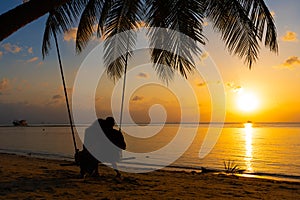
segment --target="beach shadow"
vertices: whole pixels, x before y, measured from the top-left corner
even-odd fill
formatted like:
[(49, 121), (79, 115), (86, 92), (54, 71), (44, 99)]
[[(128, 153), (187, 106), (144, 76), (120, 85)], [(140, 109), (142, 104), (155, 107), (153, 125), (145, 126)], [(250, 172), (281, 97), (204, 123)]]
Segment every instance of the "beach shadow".
[(0, 195), (6, 195), (9, 193), (23, 193), (34, 192), (32, 193), (39, 192), (52, 193), (54, 192), (56, 188), (64, 187), (65, 188), (71, 188), (76, 187), (77, 184), (72, 181), (69, 180), (71, 179), (63, 178), (44, 178), (34, 177), (30, 178), (26, 177), (20, 177), (13, 181), (4, 182), (6, 181), (0, 181)]

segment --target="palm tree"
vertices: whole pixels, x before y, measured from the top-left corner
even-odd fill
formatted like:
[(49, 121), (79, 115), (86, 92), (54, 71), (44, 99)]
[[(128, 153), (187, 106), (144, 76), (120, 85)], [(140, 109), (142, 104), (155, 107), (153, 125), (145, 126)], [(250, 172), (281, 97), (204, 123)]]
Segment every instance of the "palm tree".
[(46, 0), (40, 1), (42, 0), (30, 0), (0, 15), (0, 25), (1, 29), (0, 34), (0, 41), (1, 41), (19, 29), (33, 21), (44, 15), (48, 13), (52, 10), (61, 6), (70, 1), (71, 0)]
[[(76, 42), (76, 48), (77, 52), (81, 52), (86, 46), (93, 35), (95, 31), (98, 37), (106, 37), (105, 48), (106, 52), (104, 56), (107, 67), (107, 72), (110, 77), (117, 79), (123, 75), (126, 56), (131, 56), (135, 43), (136, 36), (134, 32), (129, 32), (126, 37), (118, 38), (118, 40), (110, 40), (114, 36), (125, 31), (139, 28), (140, 22), (144, 22), (148, 27), (158, 27), (178, 31), (190, 37), (191, 41), (181, 40), (177, 35), (164, 35), (154, 30), (147, 33), (150, 38), (151, 45), (160, 44), (162, 40), (167, 40), (167, 45), (170, 45), (176, 53), (173, 53), (158, 49), (151, 49), (151, 58), (155, 65), (158, 72), (163, 78), (166, 74), (160, 64), (164, 64), (169, 65), (172, 71), (177, 70), (185, 77), (196, 67), (191, 55), (199, 55), (201, 51), (196, 44), (197, 42), (204, 45), (207, 39), (203, 34), (203, 23), (205, 18), (210, 21), (215, 31), (219, 32), (229, 52), (242, 58), (250, 69), (253, 64), (258, 58), (261, 41), (271, 51), (277, 53), (278, 49), (276, 28), (271, 14), (263, 0), (240, 0), (236, 1), (230, 0), (76, 0), (71, 0), (63, 6), (54, 9), (50, 14), (47, 21), (43, 42), (43, 55), (47, 54), (50, 47), (50, 39), (53, 32), (58, 33), (62, 33), (77, 25), (75, 21), (79, 21)], [(124, 48), (128, 54), (116, 57), (112, 57), (112, 52), (124, 52)], [(185, 55), (184, 59), (178, 55)], [(97, 30), (93, 30), (96, 24)]]
[[(94, 25), (97, 24), (97, 30), (98, 36), (103, 36), (110, 37), (122, 31), (138, 27), (138, 21), (145, 21), (147, 26), (162, 27), (180, 31), (200, 43), (205, 44), (206, 39), (203, 35), (203, 22), (205, 18), (211, 22), (215, 31), (219, 32), (230, 53), (238, 56), (244, 59), (246, 63), (250, 68), (257, 59), (261, 42), (273, 52), (278, 52), (277, 36), (273, 18), (264, 1), (259, 0), (152, 0), (54, 0), (31, 0), (5, 13), (0, 15), (0, 27), (2, 27), (0, 34), (0, 41), (27, 24), (50, 12), (49, 19), (55, 12), (57, 25), (51, 25), (52, 28), (48, 28), (48, 32), (52, 32), (52, 29), (57, 33), (66, 31), (73, 26), (77, 26), (76, 20), (80, 19), (80, 24), (78, 28), (76, 47), (78, 52), (82, 51), (91, 37)], [(152, 60), (156, 63), (165, 63), (178, 70), (185, 76), (194, 66), (192, 62), (185, 61), (176, 55), (156, 49), (152, 51)], [(112, 65), (108, 71), (111, 76), (117, 78), (122, 75), (122, 67)], [(47, 50), (50, 46), (50, 34), (44, 38), (43, 53), (46, 54)], [(155, 37), (155, 33), (148, 33), (153, 43), (158, 43), (159, 37)], [(129, 38), (130, 46), (134, 45), (134, 34)], [(196, 53), (202, 53), (199, 49), (189, 48)], [(118, 63), (124, 63), (124, 57), (118, 58)], [(170, 41), (175, 47), (176, 40)], [(184, 44), (177, 47), (184, 47)], [(180, 52), (184, 50), (178, 48)]]

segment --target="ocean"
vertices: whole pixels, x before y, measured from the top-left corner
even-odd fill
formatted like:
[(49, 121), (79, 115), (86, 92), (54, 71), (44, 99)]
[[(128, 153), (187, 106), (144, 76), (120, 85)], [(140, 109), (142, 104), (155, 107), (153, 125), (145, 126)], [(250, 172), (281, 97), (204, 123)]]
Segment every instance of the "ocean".
[[(164, 161), (168, 158), (177, 158), (169, 165), (168, 169), (175, 170), (195, 170), (203, 168), (211, 169), (224, 170), (224, 163), (232, 162), (244, 171), (247, 176), (254, 176), (288, 180), (296, 181), (300, 181), (300, 123), (225, 123), (217, 142), (205, 158), (199, 158), (199, 151), (209, 128), (209, 124), (204, 123), (202, 124), (160, 124), (148, 126), (124, 125), (122, 127), (127, 145), (127, 150), (143, 157), (143, 159), (133, 157), (127, 154), (123, 155), (124, 159), (120, 164), (121, 169), (130, 168), (161, 168), (166, 165)], [(39, 157), (67, 160), (72, 160), (74, 156), (74, 149), (70, 127), (66, 125), (32, 125), (27, 127), (0, 126), (0, 152), (18, 154)], [(184, 134), (182, 141), (172, 145), (172, 149), (159, 154), (153, 154), (171, 143), (179, 130)], [(184, 139), (191, 140), (190, 135), (196, 130), (196, 136), (189, 144), (187, 149), (182, 152), (180, 145), (185, 143)], [(79, 149), (83, 148), (80, 138), (76, 133), (76, 142)], [(157, 133), (147, 138), (144, 134), (151, 131)], [(82, 125), (77, 129), (83, 132), (88, 126)]]

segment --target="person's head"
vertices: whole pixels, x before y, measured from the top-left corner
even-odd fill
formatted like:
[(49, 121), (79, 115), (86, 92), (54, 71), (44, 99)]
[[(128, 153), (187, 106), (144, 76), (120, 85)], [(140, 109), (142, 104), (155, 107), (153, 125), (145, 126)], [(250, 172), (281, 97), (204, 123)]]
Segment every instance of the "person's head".
[(107, 117), (105, 121), (106, 121), (106, 125), (109, 127), (113, 127), (115, 125), (115, 121), (113, 117)]

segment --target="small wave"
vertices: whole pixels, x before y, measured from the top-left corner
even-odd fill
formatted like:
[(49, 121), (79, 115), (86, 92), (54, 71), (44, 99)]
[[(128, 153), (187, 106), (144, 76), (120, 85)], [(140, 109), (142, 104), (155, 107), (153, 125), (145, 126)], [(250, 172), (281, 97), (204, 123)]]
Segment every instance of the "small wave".
[(299, 182), (300, 184), (300, 176), (294, 175), (283, 174), (271, 173), (260, 172), (257, 172), (253, 173), (246, 173), (241, 175), (243, 176), (250, 177), (263, 178), (275, 180), (280, 181), (286, 181)]
[(8, 149), (0, 149), (0, 153), (16, 154), (17, 155), (30, 156), (40, 158), (51, 159), (60, 160), (64, 160), (73, 161), (74, 159), (75, 158), (69, 155), (56, 154), (44, 152), (34, 152), (26, 150), (22, 150)]

